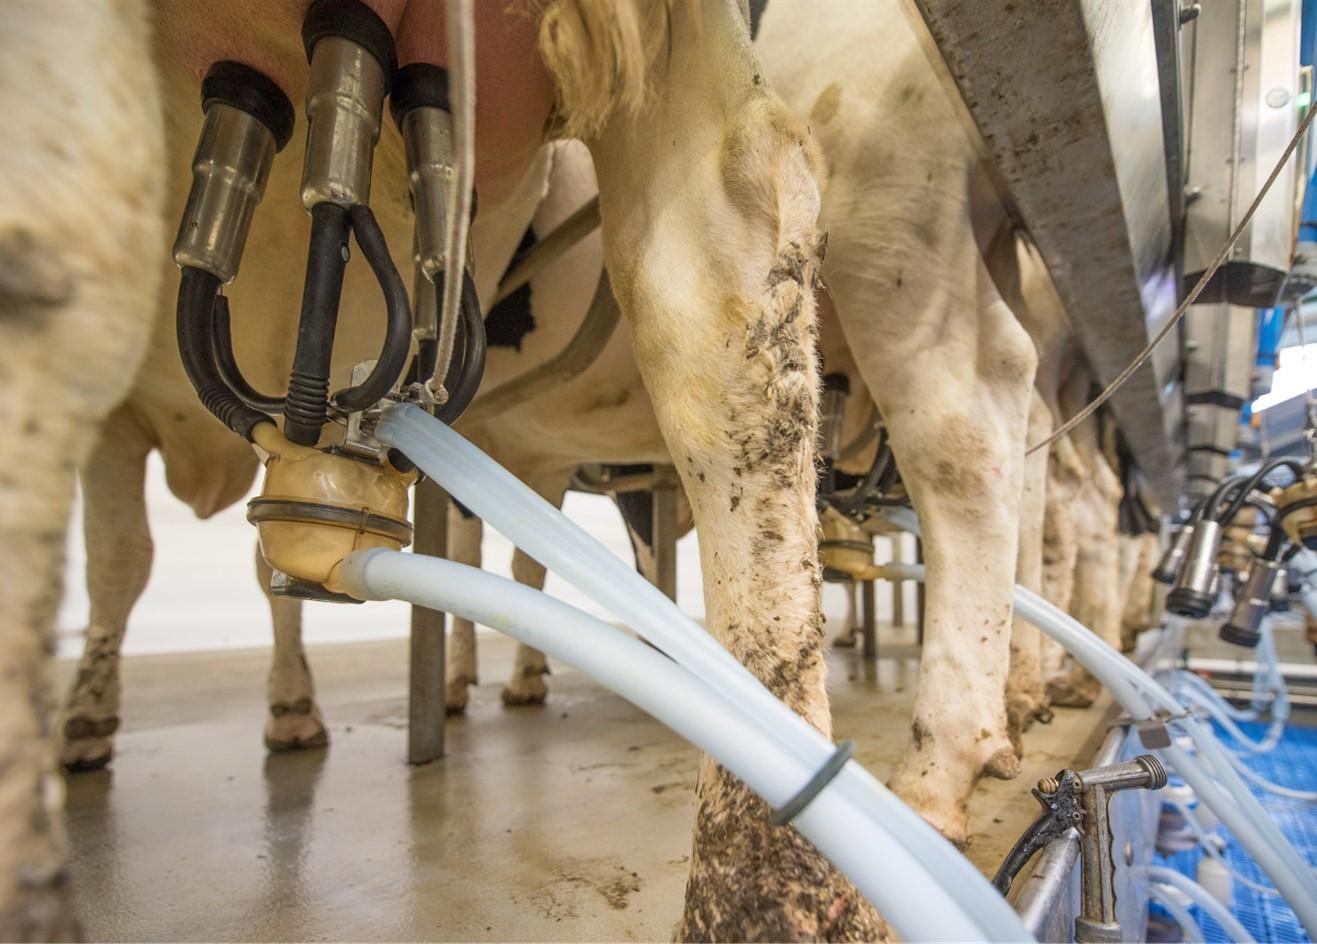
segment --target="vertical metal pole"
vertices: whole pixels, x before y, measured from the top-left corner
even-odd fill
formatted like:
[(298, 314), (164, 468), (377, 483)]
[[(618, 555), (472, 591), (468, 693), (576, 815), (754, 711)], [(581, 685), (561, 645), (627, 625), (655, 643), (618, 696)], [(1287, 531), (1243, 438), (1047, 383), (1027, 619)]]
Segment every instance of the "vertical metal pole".
[[(420, 765), (442, 757), (444, 752), (445, 613), (412, 605), (410, 633), (408, 721), (408, 763)], [(426, 479), (415, 488), (414, 537), (414, 552), (442, 556), (447, 555), (447, 496), (433, 481)]]
[[(893, 626), (906, 626), (904, 588), (904, 580), (895, 579), (891, 583), (893, 610)], [(890, 536), (891, 552), (891, 560), (896, 563), (904, 563), (903, 552), (904, 533), (897, 533)]]
[(675, 602), (677, 593), (676, 551), (677, 533), (677, 487), (676, 483), (666, 484), (664, 476), (659, 475), (653, 492), (652, 519), (653, 554), (655, 573), (655, 586)]
[[(924, 643), (924, 627), (926, 587), (926, 582), (922, 581), (916, 584), (916, 610), (917, 632), (917, 644), (922, 647)], [(922, 540), (916, 538), (916, 563), (923, 564), (924, 558)]]
[(876, 661), (878, 657), (878, 648), (876, 634), (876, 615), (875, 582), (871, 580), (863, 580), (860, 587), (861, 596), (863, 659), (870, 661)]

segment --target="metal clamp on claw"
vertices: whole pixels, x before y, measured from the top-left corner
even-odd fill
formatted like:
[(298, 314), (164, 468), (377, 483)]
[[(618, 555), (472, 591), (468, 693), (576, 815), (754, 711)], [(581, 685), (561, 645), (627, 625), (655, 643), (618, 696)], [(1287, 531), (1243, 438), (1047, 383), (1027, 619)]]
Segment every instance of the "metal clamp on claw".
[[(285, 396), (261, 394), (244, 377), (234, 355), (229, 308), (220, 288), (235, 279), (255, 209), (264, 193), (274, 156), (292, 137), (293, 105), (273, 81), (251, 67), (227, 61), (213, 65), (203, 84), (204, 126), (193, 162), (193, 183), (173, 250), (182, 272), (177, 311), (178, 344), (186, 373), (207, 410), (266, 454), (266, 475), (261, 497), (249, 503), (249, 519), (259, 527), (263, 554), (276, 571), (274, 591), (335, 600), (337, 564), (352, 550), (368, 547), (400, 548), (410, 541), (406, 489), (415, 477), (402, 457), (388, 455), (370, 435), (382, 400), (402, 398), (404, 381), (411, 391), (434, 375), (436, 299), (433, 278), (443, 270), (442, 237), (445, 226), (442, 168), (452, 161), (442, 69), (411, 66), (399, 73), (393, 39), (385, 23), (360, 0), (315, 0), (303, 22), (303, 39), (310, 67), (305, 107), (308, 123), (300, 195), (312, 221), (297, 341)], [(405, 135), (423, 273), (416, 330), (406, 288), (369, 204), (374, 150), (380, 136), (384, 102), (397, 77), (403, 80), (393, 108)], [(377, 358), (357, 365), (349, 385), (331, 394), (329, 370), (351, 234), (381, 287), (386, 315), (385, 341)], [(485, 361), (483, 325), (472, 285), (467, 292), (474, 319), (467, 327), (459, 373), (474, 393)], [(441, 418), (452, 421), (466, 404), (451, 399)], [(420, 343), (407, 378), (414, 332)], [(284, 415), (282, 433), (274, 423), (277, 414)]]
[(1007, 855), (993, 880), (994, 884), (1003, 895), (1008, 894), (1016, 876), (1035, 853), (1073, 828), (1079, 831), (1082, 851), (1082, 910), (1075, 922), (1075, 939), (1080, 942), (1121, 941), (1121, 931), (1115, 913), (1114, 866), (1108, 805), (1112, 793), (1130, 789), (1158, 790), (1167, 784), (1167, 774), (1161, 762), (1153, 755), (1139, 755), (1128, 762), (1084, 771), (1062, 770), (1055, 777), (1042, 780), (1031, 792), (1044, 811), (1025, 831)]

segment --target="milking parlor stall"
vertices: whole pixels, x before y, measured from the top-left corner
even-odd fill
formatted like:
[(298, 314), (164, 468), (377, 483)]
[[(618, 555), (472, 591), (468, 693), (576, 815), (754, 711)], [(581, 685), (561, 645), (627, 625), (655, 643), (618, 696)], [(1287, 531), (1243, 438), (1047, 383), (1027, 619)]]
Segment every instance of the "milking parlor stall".
[(9, 434), (0, 474), (0, 940), (219, 941), (1311, 941), (1317, 933), (1317, 152), (1311, 131), (1317, 0), (5, 0), (0, 18), (0, 426)]

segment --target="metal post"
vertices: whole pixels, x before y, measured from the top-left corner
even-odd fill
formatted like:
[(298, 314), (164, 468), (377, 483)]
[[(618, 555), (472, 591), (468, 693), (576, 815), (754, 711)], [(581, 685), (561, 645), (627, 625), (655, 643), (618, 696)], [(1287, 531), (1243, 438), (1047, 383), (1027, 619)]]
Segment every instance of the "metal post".
[[(926, 586), (926, 582), (919, 582), (916, 587), (916, 617), (917, 643), (921, 648), (924, 643), (924, 629)], [(923, 564), (924, 558), (922, 540), (916, 538), (916, 563)]]
[(655, 586), (675, 602), (677, 593), (677, 490), (678, 486), (674, 469), (656, 467), (656, 487), (653, 491), (652, 526), (654, 572)]
[[(442, 757), (444, 752), (445, 613), (412, 605), (410, 632), (408, 722), (408, 763), (420, 765)], [(433, 481), (426, 479), (415, 488), (414, 536), (414, 552), (442, 556), (447, 555), (447, 496)]]
[(875, 584), (874, 580), (863, 580), (860, 587), (861, 593), (863, 658), (868, 661), (876, 661), (878, 657), (878, 647), (876, 635), (876, 615)]
[[(904, 580), (896, 579), (891, 582), (893, 613), (893, 625), (902, 627), (906, 625), (904, 592)], [(903, 563), (903, 549), (904, 533), (895, 533), (890, 536), (889, 540), (891, 547), (891, 560), (896, 563)]]

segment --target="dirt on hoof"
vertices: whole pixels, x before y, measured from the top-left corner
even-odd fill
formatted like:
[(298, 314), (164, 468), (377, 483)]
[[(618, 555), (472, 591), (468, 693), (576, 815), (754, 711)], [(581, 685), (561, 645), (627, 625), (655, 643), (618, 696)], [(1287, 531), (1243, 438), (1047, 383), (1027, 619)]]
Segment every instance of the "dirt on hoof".
[(1053, 706), (1073, 708), (1086, 708), (1091, 706), (1097, 697), (1097, 691), (1077, 685), (1072, 680), (1055, 680), (1048, 683), (1048, 693), (1050, 701)]
[(501, 700), (505, 706), (513, 707), (537, 705), (541, 705), (545, 703), (547, 696), (547, 690), (543, 691), (517, 692), (509, 688), (504, 688), (501, 693)]
[(830, 644), (833, 648), (846, 649), (851, 649), (857, 647), (858, 634), (852, 631), (851, 632), (840, 634), (833, 639)]
[(450, 704), (446, 703), (445, 708), (445, 713), (447, 717), (464, 716), (466, 712), (467, 706), (466, 701), (459, 704)]
[(268, 717), (263, 741), (270, 752), (283, 752), (326, 747), (329, 741), (328, 732), (316, 713), (299, 714), (295, 713), (286, 713), (281, 715)]
[[(72, 720), (64, 726), (65, 736), (60, 748), (60, 765), (69, 773), (85, 772), (104, 768), (112, 760), (114, 751), (113, 732), (118, 728), (118, 719), (105, 719), (94, 726), (83, 719), (76, 725)], [(70, 730), (84, 733), (71, 734)]]
[(72, 774), (104, 769), (113, 758), (113, 746), (107, 739), (92, 739), (87, 741), (66, 743), (62, 754), (61, 763), (65, 771)]
[(990, 758), (984, 767), (983, 775), (994, 779), (1009, 780), (1018, 776), (1020, 772), (1020, 756), (1014, 748), (999, 751)]

